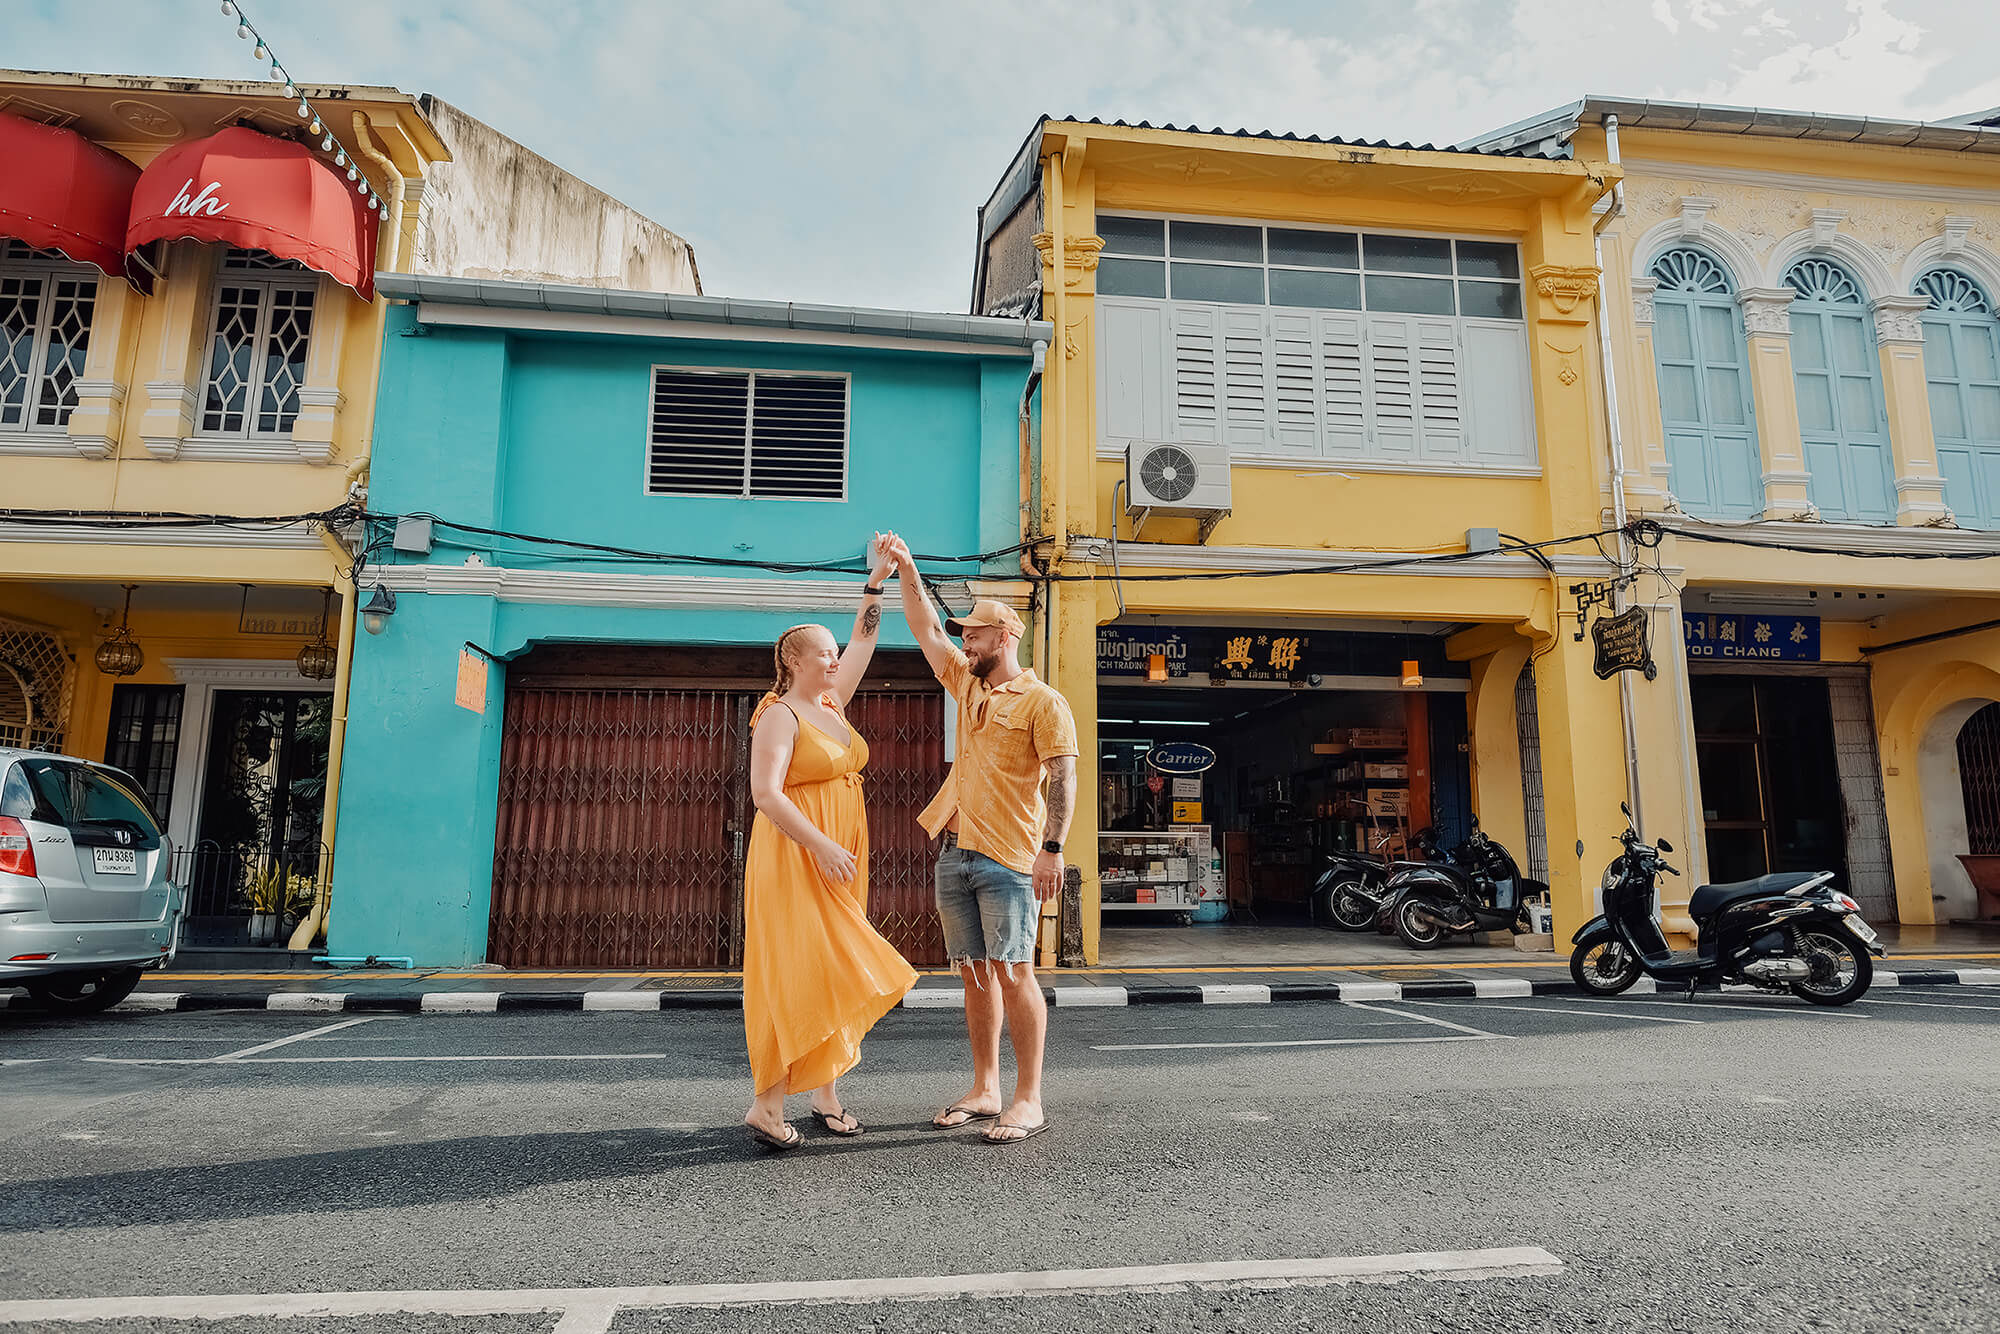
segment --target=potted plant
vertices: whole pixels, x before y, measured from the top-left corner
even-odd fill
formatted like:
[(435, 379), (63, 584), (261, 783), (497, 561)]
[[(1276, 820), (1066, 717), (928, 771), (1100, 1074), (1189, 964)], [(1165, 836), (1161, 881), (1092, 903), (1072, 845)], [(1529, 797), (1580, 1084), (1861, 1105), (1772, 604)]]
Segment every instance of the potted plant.
[(253, 875), (243, 888), (242, 901), (250, 912), (248, 931), (250, 943), (254, 945), (268, 945), (276, 941), (284, 927), (286, 916), (300, 911), (301, 898), (309, 906), (313, 891), (309, 877), (287, 871), (283, 866), (267, 866)]

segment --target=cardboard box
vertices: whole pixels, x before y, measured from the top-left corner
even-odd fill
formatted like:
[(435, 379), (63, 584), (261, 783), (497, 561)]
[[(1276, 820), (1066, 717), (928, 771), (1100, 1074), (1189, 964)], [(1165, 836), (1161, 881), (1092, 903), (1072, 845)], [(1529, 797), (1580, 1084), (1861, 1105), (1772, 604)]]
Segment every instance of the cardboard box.
[(1371, 815), (1384, 816), (1407, 816), (1409, 812), (1409, 802), (1410, 794), (1408, 788), (1371, 788), (1366, 790), (1366, 807)]
[(1360, 776), (1366, 779), (1400, 780), (1409, 778), (1408, 765), (1403, 763), (1372, 763), (1362, 766), (1363, 772)]
[(1391, 749), (1407, 747), (1408, 739), (1406, 729), (1376, 729), (1356, 728), (1351, 730), (1347, 739), (1353, 747), (1365, 749)]
[(1170, 881), (1184, 883), (1190, 879), (1190, 859), (1183, 857), (1169, 859), (1166, 864), (1166, 878)]
[(1149, 904), (1155, 902), (1156, 890), (1152, 887), (1141, 886), (1136, 892), (1136, 902)]

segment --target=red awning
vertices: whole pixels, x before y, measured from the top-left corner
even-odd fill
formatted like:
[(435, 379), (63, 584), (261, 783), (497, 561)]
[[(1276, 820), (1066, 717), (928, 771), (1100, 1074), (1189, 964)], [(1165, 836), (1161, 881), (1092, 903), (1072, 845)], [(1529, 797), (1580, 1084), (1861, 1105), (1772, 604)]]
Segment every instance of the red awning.
[(122, 275), (126, 226), (139, 169), (128, 160), (90, 142), (74, 131), (42, 125), (0, 112), (0, 162), (7, 164), (0, 176), (0, 236), (18, 239), (36, 248), (58, 251), (75, 261), (91, 264), (113, 276)]
[(150, 242), (182, 238), (221, 242), (295, 260), (344, 284), (366, 300), (372, 300), (377, 229), (364, 194), (306, 146), (235, 126), (207, 138), (171, 147), (144, 169), (134, 193), (125, 241), (127, 255)]

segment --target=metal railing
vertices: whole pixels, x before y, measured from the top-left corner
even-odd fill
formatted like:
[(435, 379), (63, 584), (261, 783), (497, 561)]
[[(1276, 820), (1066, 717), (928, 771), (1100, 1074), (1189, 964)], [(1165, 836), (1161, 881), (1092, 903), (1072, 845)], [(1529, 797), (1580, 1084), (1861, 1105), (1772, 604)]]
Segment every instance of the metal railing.
[(209, 839), (170, 854), (169, 877), (186, 894), (184, 946), (284, 945), (297, 921), (310, 912), (313, 896), (325, 885), (330, 874), (331, 850), (322, 842), (305, 842), (276, 850), (264, 845), (227, 845)]

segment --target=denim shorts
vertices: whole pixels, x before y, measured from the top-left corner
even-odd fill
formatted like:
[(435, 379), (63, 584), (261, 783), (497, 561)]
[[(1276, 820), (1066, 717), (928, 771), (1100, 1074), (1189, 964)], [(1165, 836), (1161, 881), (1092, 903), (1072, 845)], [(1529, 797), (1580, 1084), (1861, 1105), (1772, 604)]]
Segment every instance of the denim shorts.
[(955, 834), (947, 833), (935, 869), (936, 900), (948, 958), (953, 966), (980, 958), (1003, 963), (1032, 963), (1041, 909), (1030, 877), (979, 853), (960, 848)]

